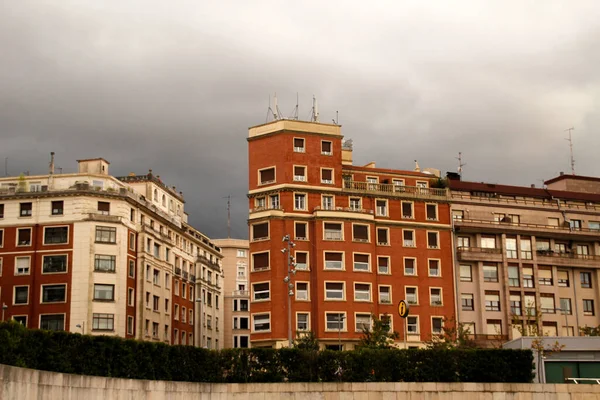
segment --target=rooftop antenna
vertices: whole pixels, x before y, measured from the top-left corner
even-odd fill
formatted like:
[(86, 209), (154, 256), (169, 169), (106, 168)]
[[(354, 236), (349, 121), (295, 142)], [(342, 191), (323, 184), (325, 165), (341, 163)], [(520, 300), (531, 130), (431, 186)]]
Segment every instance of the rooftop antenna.
[(339, 111), (336, 111), (336, 118), (331, 120), (333, 121), (332, 122), (337, 125), (339, 125)]
[(458, 160), (458, 167), (457, 171), (459, 175), (459, 176), (463, 177), (462, 176), (463, 167), (467, 165), (466, 163), (462, 163), (462, 152), (460, 152), (459, 151), (458, 156), (456, 159)]
[(231, 231), (230, 212), (230, 200), (231, 196), (229, 195), (225, 197), (222, 197), (225, 199), (226, 197), (227, 201), (227, 235), (228, 239), (231, 238)]
[(572, 175), (575, 175), (575, 162), (573, 152), (572, 133), (573, 129), (574, 130), (574, 126), (565, 130), (569, 132), (569, 137), (565, 139), (565, 140), (569, 141), (570, 153), (570, 161), (572, 173)]
[(283, 119), (283, 114), (280, 110), (278, 106), (278, 104), (277, 95), (275, 91), (274, 96), (274, 108), (275, 114), (274, 116), (275, 120)]
[(5, 157), (5, 175), (7, 178), (8, 174), (8, 157)]
[(290, 119), (294, 120), (298, 120), (299, 108), (299, 97), (297, 92), (297, 99), (295, 107), (290, 118)]
[(272, 107), (271, 101), (271, 97), (269, 94), (269, 104), (267, 113), (266, 122), (269, 122), (269, 118), (272, 118), (272, 120), (277, 120), (281, 119), (281, 113), (278, 107), (277, 102), (277, 96), (275, 92), (274, 99), (274, 103)]
[(313, 106), (311, 112), (311, 122), (319, 122), (319, 116), (318, 105), (316, 97), (313, 94)]

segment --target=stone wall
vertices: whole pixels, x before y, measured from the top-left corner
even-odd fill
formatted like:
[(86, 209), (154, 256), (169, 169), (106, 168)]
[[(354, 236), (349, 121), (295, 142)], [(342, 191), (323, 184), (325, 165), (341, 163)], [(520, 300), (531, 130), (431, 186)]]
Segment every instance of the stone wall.
[(421, 400), (446, 399), (461, 400), (465, 399), (502, 400), (567, 400), (600, 399), (600, 385), (511, 384), (445, 383), (301, 383), (279, 384), (209, 384), (121, 379), (75, 375), (49, 372), (0, 365), (0, 400), (27, 400), (31, 399), (48, 400), (107, 400), (111, 399), (124, 400), (180, 400), (187, 399), (210, 400), (222, 400), (235, 399), (240, 400), (301, 399), (348, 400), (352, 399), (369, 400)]

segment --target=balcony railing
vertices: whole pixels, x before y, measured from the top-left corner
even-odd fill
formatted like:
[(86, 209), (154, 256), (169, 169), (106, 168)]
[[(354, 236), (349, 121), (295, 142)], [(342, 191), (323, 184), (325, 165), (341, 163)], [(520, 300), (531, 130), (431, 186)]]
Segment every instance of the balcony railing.
[(189, 276), (189, 273), (187, 271), (183, 271), (183, 278), (187, 280)]
[(582, 228), (576, 228), (566, 225), (552, 225), (517, 222), (506, 222), (495, 220), (469, 219), (463, 218), (461, 219), (454, 219), (454, 224), (457, 226), (480, 226), (478, 225), (499, 227), (518, 230), (549, 230), (564, 233), (578, 233), (576, 232), (590, 233), (600, 235), (600, 230), (596, 229)]
[(233, 296), (247, 296), (249, 295), (249, 291), (247, 290), (234, 290), (232, 293)]
[(175, 275), (181, 275), (181, 268), (177, 267), (175, 267)]
[(374, 214), (374, 212), (375, 211), (366, 209), (351, 207), (332, 207), (316, 206), (313, 211), (339, 211), (344, 212), (361, 213)]
[(585, 260), (596, 261), (600, 261), (600, 256), (596, 255), (581, 254), (573, 253), (567, 253), (555, 252), (551, 250), (537, 250), (538, 259), (541, 257), (549, 257), (557, 259)]
[(415, 197), (438, 198), (449, 198), (449, 193), (447, 189), (439, 188), (431, 188), (411, 186), (406, 186), (390, 184), (363, 182), (347, 180), (343, 181), (343, 189), (347, 191), (358, 192), (372, 192), (401, 197)]
[(196, 282), (196, 276), (192, 274), (190, 274), (190, 281), (192, 282)]
[[(503, 197), (487, 197), (472, 195), (470, 193), (460, 192), (452, 192), (451, 195), (452, 199), (457, 200), (472, 200), (478, 202), (484, 202), (500, 204), (516, 204), (537, 207), (541, 207), (557, 209), (558, 208), (556, 200), (548, 199), (542, 199), (542, 200), (530, 198), (531, 199), (515, 199)], [(561, 209), (566, 208), (576, 210), (593, 210), (597, 211), (600, 210), (600, 205), (593, 203), (572, 203), (561, 201), (560, 204)]]
[(249, 209), (249, 213), (258, 212), (269, 210), (282, 210), (281, 205), (279, 204), (266, 204), (268, 205), (254, 207), (254, 208)]
[(333, 230), (325, 230), (324, 233), (324, 240), (342, 240), (342, 233), (341, 231)]

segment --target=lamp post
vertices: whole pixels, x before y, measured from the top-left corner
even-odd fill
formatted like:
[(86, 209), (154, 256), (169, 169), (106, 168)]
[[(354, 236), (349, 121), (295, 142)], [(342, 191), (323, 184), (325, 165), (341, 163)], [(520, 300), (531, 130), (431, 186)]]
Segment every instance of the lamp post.
[(341, 340), (341, 330), (342, 324), (346, 317), (340, 313), (338, 313), (338, 348), (341, 352), (342, 349)]
[(287, 260), (287, 276), (283, 280), (286, 285), (288, 296), (287, 304), (288, 312), (288, 345), (290, 348), (293, 346), (292, 327), (291, 302), (291, 298), (294, 294), (294, 285), (292, 282), (292, 275), (295, 275), (296, 271), (295, 269), (296, 265), (294, 255), (293, 257), (292, 251), (296, 244), (292, 242), (289, 234), (286, 234), (281, 241), (286, 242), (287, 246), (280, 251), (286, 256)]
[(77, 324), (76, 327), (81, 329), (82, 330), (82, 334), (85, 334), (85, 323), (86, 322), (82, 321), (82, 324)]
[(9, 309), (7, 308), (9, 307), (5, 304), (7, 303), (2, 303), (2, 322), (4, 322), (5, 318), (5, 310)]

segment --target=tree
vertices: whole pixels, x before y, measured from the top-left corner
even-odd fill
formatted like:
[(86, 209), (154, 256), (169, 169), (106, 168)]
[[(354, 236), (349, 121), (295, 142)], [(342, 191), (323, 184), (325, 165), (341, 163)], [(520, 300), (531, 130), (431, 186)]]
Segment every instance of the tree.
[(389, 323), (389, 318), (385, 314), (381, 320), (376, 315), (371, 315), (371, 319), (373, 323), (371, 328), (367, 326), (363, 327), (361, 337), (357, 348), (362, 349), (366, 348), (371, 349), (384, 349), (391, 348), (395, 340), (399, 338), (399, 332), (393, 331)]
[(431, 340), (426, 342), (427, 347), (431, 349), (444, 349), (457, 348), (462, 349), (477, 348), (475, 341), (471, 337), (471, 333), (469, 327), (462, 323), (456, 321), (455, 317), (453, 316), (450, 318), (444, 318), (442, 328), (442, 333), (432, 336)]
[(304, 350), (317, 351), (320, 349), (320, 345), (315, 333), (311, 331), (306, 332), (296, 331), (296, 339), (294, 345), (296, 348)]
[(600, 325), (596, 327), (588, 327), (587, 325), (584, 327), (579, 327), (579, 329), (580, 333), (584, 336), (600, 336)]

